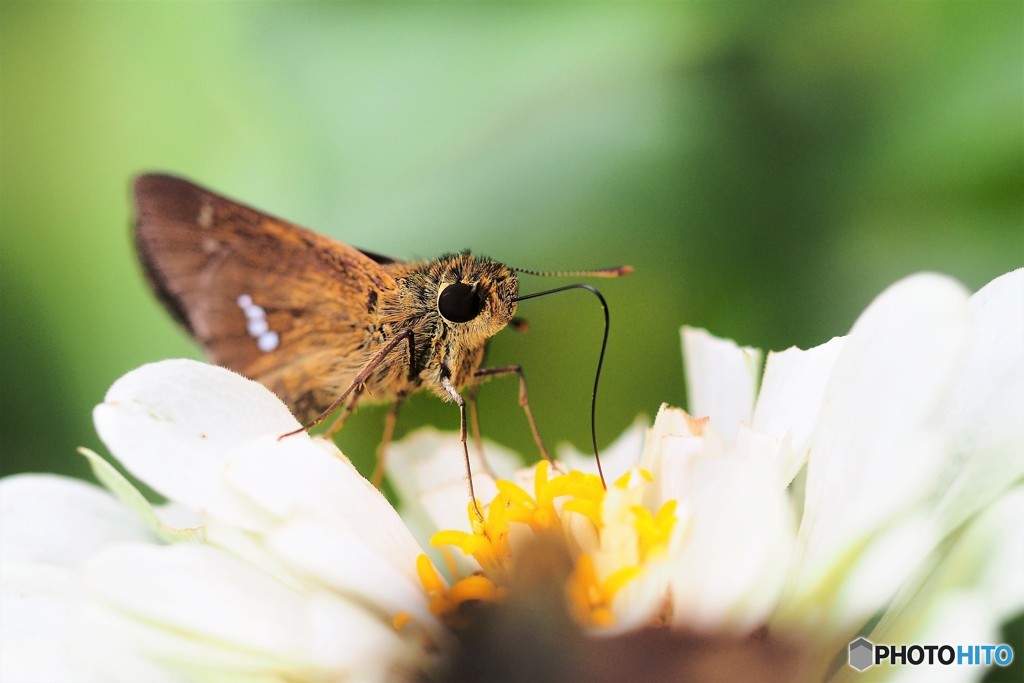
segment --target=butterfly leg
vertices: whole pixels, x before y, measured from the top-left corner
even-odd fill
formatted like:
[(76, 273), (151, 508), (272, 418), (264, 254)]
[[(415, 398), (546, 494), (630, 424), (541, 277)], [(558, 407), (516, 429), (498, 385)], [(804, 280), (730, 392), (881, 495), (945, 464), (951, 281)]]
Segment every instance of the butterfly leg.
[(354, 389), (350, 397), (336, 420), (331, 425), (328, 429), (325, 434), (327, 438), (332, 438), (342, 427), (348, 416), (354, 411), (359, 399), (363, 392), (365, 387), (362, 384)]
[(529, 405), (526, 381), (522, 368), (518, 364), (491, 368), (480, 368), (474, 374), (474, 378), (480, 381), (493, 377), (514, 374), (518, 374), (520, 387), (519, 396), (519, 403), (523, 408), (536, 444), (543, 459), (554, 464), (543, 442), (537, 427)]
[(468, 449), (467, 438), (467, 423), (466, 400), (448, 380), (443, 380), (442, 385), (460, 409), (460, 440), (464, 456), (468, 486), (469, 495), (478, 519), (482, 522), (484, 518), (475, 495), (471, 462)]
[(401, 393), (392, 404), (385, 418), (384, 429), (381, 442), (377, 454), (377, 461), (373, 472), (370, 481), (379, 490), (382, 484), (385, 471), (386, 457), (388, 448), (392, 439), (399, 409), (406, 395)]
[(306, 424), (297, 429), (279, 436), (278, 440), (303, 432), (307, 432), (324, 421), (340, 406), (345, 402), (353, 391), (361, 391), (363, 385), (372, 373), (383, 361), (389, 354), (403, 342), (407, 342), (409, 346), (410, 360), (410, 366), (415, 369), (414, 342), (414, 332), (410, 329), (405, 329), (394, 336), (366, 365), (357, 375), (347, 389), (329, 406), (318, 416)]

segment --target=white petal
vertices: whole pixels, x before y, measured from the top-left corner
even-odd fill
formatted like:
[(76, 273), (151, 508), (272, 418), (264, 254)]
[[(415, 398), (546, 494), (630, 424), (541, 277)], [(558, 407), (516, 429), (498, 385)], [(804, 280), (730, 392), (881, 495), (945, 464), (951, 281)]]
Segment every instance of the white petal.
[(336, 672), (344, 672), (346, 681), (378, 681), (390, 679), (388, 673), (395, 662), (412, 649), (413, 666), (420, 665), (427, 658), (417, 644), (404, 643), (389, 623), (381, 622), (357, 602), (341, 599), (327, 593), (321, 593), (308, 600), (304, 611), (303, 620), (307, 625), (304, 636), (309, 659), (321, 669)]
[(611, 627), (600, 629), (601, 636), (643, 629), (655, 621), (664, 607), (674, 565), (667, 559), (648, 562), (644, 567), (644, 573), (627, 584), (615, 596), (612, 603), (612, 611), (614, 615), (614, 622)]
[[(979, 644), (997, 644), (1002, 642), (999, 628), (993, 623), (984, 603), (979, 603), (972, 595), (953, 593), (933, 604), (927, 605), (927, 620), (918, 625), (922, 628), (909, 638), (896, 635), (895, 639), (879, 638), (873, 633), (867, 638), (873, 642), (898, 644), (911, 643), (964, 645)], [(947, 665), (926, 663), (918, 666), (885, 667), (877, 672), (888, 683), (975, 683), (979, 681), (990, 680), (984, 676), (997, 668), (960, 664)], [(990, 679), (996, 681), (1014, 679), (1001, 677), (997, 674)], [(856, 683), (857, 678), (850, 676), (851, 683)]]
[(219, 523), (215, 520), (208, 520), (204, 526), (204, 543), (217, 548), (274, 578), (284, 585), (297, 591), (318, 587), (305, 585), (301, 578), (294, 574), (267, 545), (265, 536), (245, 531), (231, 525)]
[(120, 540), (148, 540), (153, 538), (135, 517), (110, 495), (98, 487), (65, 477), (41, 474), (24, 474), (5, 478), (0, 483), (0, 545), (4, 562), (32, 561), (75, 567), (109, 543)]
[(970, 299), (971, 327), (965, 356), (956, 381), (948, 422), (954, 434), (955, 460), (950, 470), (957, 475), (945, 493), (940, 509), (944, 530), (952, 530), (994, 499), (1010, 485), (1024, 477), (1024, 268), (995, 279)]
[(682, 409), (673, 407), (664, 402), (660, 407), (652, 427), (649, 440), (655, 441), (660, 438), (676, 436), (702, 436), (707, 428), (708, 418), (695, 418)]
[(311, 577), (313, 581), (374, 608), (385, 620), (390, 621), (400, 612), (409, 613), (423, 627), (440, 636), (441, 626), (428, 608), (425, 592), (419, 582), (410, 578), (409, 573), (396, 570), (389, 559), (375, 553), (359, 538), (317, 521), (309, 519), (297, 519), (274, 531), (267, 540), (270, 546), (293, 570)]
[[(707, 454), (707, 440), (703, 437), (690, 437), (675, 436), (661, 438), (658, 456), (646, 467), (653, 477), (654, 485), (651, 489), (651, 496), (645, 501), (652, 509), (669, 500), (682, 500), (690, 489), (691, 467), (694, 459)], [(715, 455), (721, 455), (716, 451)]]
[[(132, 649), (184, 669), (243, 672), (271, 671), (287, 677), (316, 677), (316, 672), (345, 670), (374, 664), (393, 655), (400, 642), (390, 627), (357, 605), (322, 595), (309, 595), (291, 590), (256, 569), (212, 548), (188, 544), (160, 547), (129, 545), (112, 547), (87, 565), (86, 581), (98, 605), (87, 615), (93, 628), (130, 645)], [(327, 650), (323, 644), (333, 638), (335, 649)]]
[(740, 423), (750, 424), (761, 368), (762, 355), (760, 350), (749, 347), (739, 347), (735, 342), (714, 337), (705, 330), (685, 327), (682, 330), (683, 350), (689, 412), (698, 417), (711, 417), (711, 423), (726, 444), (731, 444)]
[(662, 403), (652, 427), (648, 432), (645, 440), (639, 466), (651, 474), (654, 484), (645, 503), (654, 510), (667, 500), (678, 499), (684, 490), (685, 482), (688, 475), (688, 464), (690, 459), (705, 452), (708, 444), (703, 435), (708, 431), (707, 418), (695, 419), (682, 410)]
[(779, 453), (785, 457), (779, 464), (779, 470), (784, 482), (789, 484), (807, 459), (809, 441), (820, 412), (825, 391), (836, 361), (844, 345), (845, 338), (837, 337), (822, 345), (806, 350), (794, 348), (768, 354), (764, 375), (754, 411), (752, 427), (754, 431), (772, 436), (787, 445)]
[[(440, 530), (454, 530), (470, 533), (472, 525), (470, 520), (475, 513), (470, 506), (469, 495), (465, 483), (452, 481), (448, 486), (435, 488), (421, 493), (417, 501), (403, 501), (402, 506), (403, 517), (436, 567), (440, 568), (442, 575), (450, 579), (467, 575), (479, 570), (480, 566), (473, 557), (451, 552), (449, 548), (435, 548), (429, 543), (433, 534)], [(474, 474), (475, 491), (482, 510), (498, 493), (494, 477), (486, 473)]]
[[(935, 526), (923, 513), (904, 520), (886, 529), (877, 532), (870, 538), (850, 539), (853, 547), (862, 543), (864, 547), (835, 578), (835, 584), (822, 586), (816, 599), (804, 606), (802, 627), (813, 627), (821, 642), (834, 635), (841, 643), (846, 642), (897, 592), (902, 583), (921, 566), (938, 540)], [(816, 613), (824, 617), (819, 624), (813, 620)]]
[(940, 419), (965, 337), (968, 298), (962, 287), (951, 279), (933, 275), (918, 275), (899, 282), (881, 295), (857, 321), (834, 368), (816, 430), (811, 441), (812, 454), (808, 462), (805, 508), (800, 533), (802, 554), (795, 593), (811, 594), (820, 588), (819, 581), (834, 573), (836, 562), (849, 562), (852, 545), (871, 535), (873, 530), (913, 507), (932, 485), (948, 461), (949, 442)]
[(747, 633), (761, 624), (778, 601), (789, 563), (794, 531), (792, 510), (770, 463), (734, 456), (699, 456), (690, 461), (687, 483), (680, 499), (690, 513), (685, 531), (683, 545), (675, 562), (671, 586), (674, 624), (702, 631)]
[(788, 478), (779, 464), (790, 451), (788, 444), (784, 447), (777, 438), (752, 430), (744, 425), (738, 430), (733, 451), (737, 454), (759, 461), (771, 464), (777, 476), (781, 488), (788, 486), (792, 478)]
[[(961, 530), (950, 543), (945, 544), (934, 554), (932, 562), (921, 567), (914, 579), (903, 587), (872, 632), (872, 642), (949, 642), (976, 643), (995, 642), (1000, 623), (1024, 611), (1024, 573), (1022, 569), (1024, 550), (1024, 486), (1018, 485)], [(970, 620), (959, 621), (942, 617), (947, 614), (955, 615), (962, 610), (971, 616)], [(971, 632), (965, 633), (961, 629), (969, 623)]]
[(85, 672), (81, 672), (73, 657), (64, 647), (68, 643), (74, 630), (71, 573), (64, 568), (38, 563), (13, 561), (5, 557), (4, 562), (0, 567), (0, 647), (4, 653), (0, 660), (0, 681), (87, 681), (96, 680)]
[[(300, 426), (284, 405), (266, 388), (225, 369), (189, 360), (169, 360), (143, 366), (123, 376), (109, 390), (104, 402), (94, 409), (94, 420), (101, 438), (118, 460), (137, 477), (167, 497), (197, 509), (220, 497), (220, 470), (229, 451), (239, 444), (261, 435), (279, 435), (296, 429)], [(305, 434), (290, 437), (296, 440), (309, 439)]]
[[(423, 547), (429, 547), (429, 536), (440, 530), (456, 530), (469, 533), (471, 529), (470, 517), (471, 513), (469, 494), (465, 481), (452, 481), (447, 486), (434, 488), (421, 493), (417, 501), (403, 501), (402, 506), (403, 515), (423, 520), (422, 528), (427, 532), (426, 543)], [(483, 506), (497, 495), (497, 487), (493, 478), (485, 473), (478, 475), (474, 474), (475, 495)]]
[(80, 596), (74, 574), (66, 568), (31, 562), (12, 562), (5, 558), (0, 570), (0, 679), (6, 683), (129, 683), (169, 683), (180, 680), (156, 664), (94, 637), (94, 633), (82, 627), (78, 619)]
[[(610, 606), (615, 619), (611, 625), (597, 629), (602, 635), (626, 632), (654, 622), (665, 607), (669, 583), (672, 573), (671, 548), (678, 547), (682, 524), (678, 519), (673, 529), (674, 539), (666, 539), (666, 544), (647, 557), (641, 556), (641, 534), (637, 524), (637, 508), (649, 492), (650, 483), (640, 471), (630, 471), (628, 480), (621, 479), (609, 487), (601, 505), (601, 526), (599, 536), (597, 527), (585, 515), (562, 511), (563, 527), (575, 543), (570, 545), (588, 553), (593, 562), (594, 571), (600, 581), (606, 581), (614, 574), (627, 567), (640, 567), (641, 573), (629, 581), (615, 595)], [(659, 506), (648, 508), (653, 513)]]
[(232, 666), (251, 665), (254, 669), (298, 659), (298, 646), (288, 631), (302, 628), (297, 619), (302, 596), (287, 589), (252, 567), (212, 548), (188, 544), (178, 544), (173, 546), (151, 547), (125, 545), (111, 547), (86, 566), (85, 580), (94, 600), (108, 608), (90, 615), (98, 626), (119, 631), (137, 650), (172, 661), (180, 659), (210, 666)]
[[(462, 447), (456, 435), (423, 428), (391, 446), (389, 453), (389, 476), (400, 496), (403, 515), (420, 520), (420, 526), (430, 532), (446, 529), (470, 530), (468, 511), (469, 498)], [(497, 493), (490, 467), (481, 461), (475, 448), (470, 447), (470, 455), (476, 498), (483, 503), (489, 503)], [(484, 447), (488, 463), (495, 460), (508, 478), (514, 477), (515, 468), (507, 465), (518, 462), (518, 458), (508, 450), (486, 441)]]
[[(388, 457), (388, 475), (403, 498), (414, 497), (416, 493), (439, 487), (447, 487), (453, 482), (462, 482), (465, 488), (466, 472), (462, 447), (457, 434), (425, 428), (416, 431), (390, 446)], [(471, 465), (475, 481), (477, 473), (490, 473), (499, 478), (511, 479), (515, 471), (522, 467), (522, 461), (516, 454), (495, 443), (485, 441), (483, 447), (486, 461), (482, 460), (477, 449), (471, 443), (469, 449)], [(478, 498), (485, 500), (478, 491)]]
[[(261, 511), (268, 525), (299, 517), (319, 519), (337, 530), (360, 540), (368, 549), (391, 562), (395, 569), (416, 581), (415, 558), (423, 552), (398, 515), (381, 493), (362, 477), (353, 466), (332, 447), (335, 457), (307, 440), (278, 440), (273, 434), (245, 443), (228, 457), (224, 474), (231, 489)], [(247, 512), (247, 518), (254, 520), (255, 516)]]

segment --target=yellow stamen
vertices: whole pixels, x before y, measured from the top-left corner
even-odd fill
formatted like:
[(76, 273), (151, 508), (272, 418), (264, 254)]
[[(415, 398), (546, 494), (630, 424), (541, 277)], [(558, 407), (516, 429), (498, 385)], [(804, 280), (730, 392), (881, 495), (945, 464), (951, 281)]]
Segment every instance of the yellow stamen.
[(635, 506), (631, 508), (636, 520), (635, 524), (639, 537), (640, 558), (645, 559), (662, 552), (666, 552), (676, 520), (675, 512), (677, 505), (677, 500), (670, 500), (663, 504), (656, 514), (652, 515), (649, 510), (640, 506)]
[(589, 555), (583, 555), (578, 560), (568, 582), (566, 590), (570, 604), (579, 619), (585, 621), (591, 612), (595, 601), (594, 589), (599, 584), (592, 561)]
[[(598, 476), (577, 471), (552, 474), (548, 462), (542, 461), (535, 468), (532, 494), (514, 482), (502, 480), (496, 482), (498, 493), (490, 503), (480, 506), (484, 513), (481, 520), (472, 504), (467, 507), (471, 533), (451, 530), (437, 532), (431, 539), (431, 546), (457, 548), (478, 562), (482, 571), (459, 579), (448, 589), (425, 556), (418, 561), (417, 569), (433, 613), (445, 616), (467, 601), (500, 601), (506, 592), (505, 585), (515, 557), (509, 542), (511, 532), (524, 526), (536, 534), (549, 535), (564, 542), (575, 562), (565, 587), (568, 604), (581, 623), (601, 627), (614, 624), (613, 600), (624, 588), (645, 574), (645, 562), (666, 553), (676, 520), (676, 501), (669, 501), (654, 513), (639, 504), (622, 507), (624, 503), (641, 499), (639, 487), (654, 481), (649, 472), (637, 469), (640, 478), (634, 483), (631, 470), (612, 484), (619, 490), (610, 500)], [(591, 521), (593, 531), (586, 524), (568, 523), (561, 516), (567, 512), (576, 513)], [(606, 532), (605, 525), (613, 525), (611, 545), (602, 546), (601, 535)], [(600, 556), (601, 575), (590, 552)], [(610, 512), (606, 507), (606, 501), (615, 500)], [(622, 546), (623, 539), (635, 539), (626, 546)]]
[(490, 579), (479, 575), (471, 575), (460, 580), (452, 587), (448, 594), (448, 599), (456, 605), (470, 600), (495, 601), (501, 592)]
[(430, 540), (430, 544), (435, 547), (446, 546), (453, 546), (461, 548), (465, 540), (474, 536), (465, 532), (454, 530), (443, 530), (433, 534)]
[(535, 502), (525, 490), (513, 482), (505, 480), (497, 480), (496, 485), (500, 496), (504, 496), (507, 504), (531, 507), (535, 507)]
[(583, 515), (590, 519), (599, 529), (602, 523), (601, 518), (601, 511), (599, 503), (592, 501), (578, 499), (574, 499), (566, 502), (563, 507), (563, 510), (575, 512)]
[(611, 574), (602, 584), (602, 593), (606, 602), (610, 604), (618, 592), (626, 585), (638, 577), (644, 570), (639, 566), (626, 566)]
[(427, 555), (422, 554), (417, 557), (416, 568), (419, 580), (428, 594), (432, 594), (439, 593), (444, 591), (444, 586), (441, 579)]
[(401, 631), (404, 626), (412, 620), (412, 614), (403, 611), (396, 614), (393, 619), (392, 624), (395, 631)]

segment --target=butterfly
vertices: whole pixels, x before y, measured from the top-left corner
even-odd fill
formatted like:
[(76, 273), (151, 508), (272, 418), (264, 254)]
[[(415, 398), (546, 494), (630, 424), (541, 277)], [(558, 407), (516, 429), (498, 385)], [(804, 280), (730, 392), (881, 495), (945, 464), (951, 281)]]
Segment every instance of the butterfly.
[[(466, 250), (426, 261), (406, 262), (358, 249), (227, 198), (184, 179), (164, 174), (145, 174), (134, 181), (136, 249), (146, 278), (167, 310), (204, 349), (210, 360), (266, 385), (311, 429), (342, 407), (337, 426), (356, 406), (368, 401), (391, 402), (382, 451), (390, 439), (399, 404), (412, 393), (425, 389), (460, 408), (460, 436), (468, 469), (466, 393), (484, 379), (509, 373), (520, 376), (520, 398), (542, 457), (548, 457), (529, 409), (524, 373), (519, 366), (482, 367), (488, 340), (515, 320), (518, 302), (544, 293), (519, 297), (517, 273), (550, 274), (513, 268)], [(632, 270), (623, 267), (555, 274), (619, 276)], [(380, 483), (384, 458), (380, 454), (373, 481)], [(579, 286), (600, 294), (588, 285), (570, 285), (551, 292)]]

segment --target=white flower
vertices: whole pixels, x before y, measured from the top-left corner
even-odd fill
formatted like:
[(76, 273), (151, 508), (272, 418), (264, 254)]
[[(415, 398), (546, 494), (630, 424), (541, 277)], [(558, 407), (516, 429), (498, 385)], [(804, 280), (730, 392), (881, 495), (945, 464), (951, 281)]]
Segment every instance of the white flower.
[[(421, 550), (389, 504), (330, 443), (301, 434), (278, 441), (277, 437), (300, 426), (266, 388), (220, 368), (183, 360), (145, 365), (116, 382), (94, 415), (102, 439), (128, 470), (172, 502), (155, 510), (117, 472), (96, 455), (88, 453), (100, 478), (127, 504), (123, 507), (95, 487), (54, 477), (26, 476), (3, 480), (3, 610), (0, 635), (4, 681), (39, 680), (131, 681), (144, 680), (355, 680), (397, 677), (429, 662), (422, 645), (442, 642), (446, 634), (429, 610), (415, 567)], [(393, 622), (411, 617), (415, 623), (399, 630)]]
[[(683, 329), (691, 413), (663, 407), (647, 436), (642, 453), (637, 445), (637, 429), (608, 450), (616, 475), (637, 466), (651, 480), (642, 484), (640, 501), (650, 514), (677, 503), (667, 563), (636, 561), (635, 543), (603, 543), (606, 534), (621, 536), (630, 525), (562, 525), (575, 561), (593, 563), (600, 558), (600, 579), (637, 567), (626, 583), (645, 599), (627, 605), (612, 603), (612, 631), (667, 622), (689, 632), (746, 634), (765, 628), (768, 634), (800, 639), (810, 650), (812, 679), (831, 675), (830, 662), (858, 632), (890, 642), (893, 634), (917, 643), (915, 638), (936, 635), (936, 620), (967, 613), (958, 630), (945, 633), (957, 642), (990, 642), (999, 623), (1024, 608), (1019, 510), (1024, 481), (1024, 270), (1004, 275), (970, 298), (958, 283), (937, 275), (917, 275), (890, 287), (861, 315), (849, 335), (811, 349), (768, 354), (763, 376), (759, 353), (697, 330)], [(416, 496), (433, 500), (434, 528), (460, 528), (466, 533), (465, 505), (456, 503), (459, 464), (449, 442), (428, 465), (434, 474), (429, 487), (419, 484), (409, 470), (399, 479), (405, 499)], [(422, 449), (396, 447), (392, 464), (405, 469), (414, 451), (422, 458)], [(959, 575), (945, 568), (968, 557), (972, 570)], [(466, 549), (478, 547), (450, 534), (438, 539)], [(460, 527), (435, 526), (462, 512)], [(506, 476), (522, 483), (530, 477), (522, 472)], [(981, 575), (999, 582), (982, 589)], [(999, 560), (988, 566), (978, 556)]]
[[(680, 536), (675, 502), (663, 501), (649, 505), (651, 482), (646, 473), (634, 467), (644, 431), (638, 425), (609, 448), (605, 472), (609, 482), (605, 491), (592, 460), (585, 464), (587, 471), (562, 466), (551, 472), (545, 462), (533, 468), (515, 470), (507, 453), (490, 443), (486, 447), (490, 468), (485, 470), (475, 457), (474, 482), (481, 501), (488, 501), (482, 521), (466, 506), (463, 464), (455, 455), (459, 449), (457, 437), (423, 429), (391, 448), (389, 461), (410, 527), (420, 530), (422, 544), (460, 547), (462, 556), (434, 553), (438, 566), (450, 566), (456, 582), (448, 594), (454, 598), (440, 601), (442, 613), (454, 610), (464, 601), (502, 594), (502, 590), (515, 576), (517, 555), (536, 537), (556, 536), (569, 550), (576, 563), (567, 590), (570, 606), (580, 623), (605, 636), (646, 625), (659, 616), (669, 578), (669, 555)], [(485, 594), (465, 590), (466, 584), (478, 587), (486, 580)], [(565, 451), (564, 460), (584, 463), (583, 457)]]
[[(769, 355), (758, 392), (755, 352), (695, 330), (683, 330), (690, 403), (707, 407), (708, 424), (695, 436), (692, 421), (659, 414), (643, 464), (662, 475), (664, 495), (699, 501), (691, 507), (691, 526), (698, 530), (682, 552), (672, 587), (676, 624), (703, 629), (767, 624), (774, 631), (812, 634), (827, 660), (876, 616), (883, 616), (873, 635), (880, 639), (911, 602), (932, 571), (962, 546), (939, 545), (966, 531), (973, 515), (1019, 496), (1024, 467), (1024, 270), (997, 279), (972, 297), (951, 279), (933, 275), (917, 275), (894, 285), (869, 306), (848, 335), (807, 351), (793, 349)], [(1001, 576), (999, 607), (991, 599), (971, 642), (990, 642), (996, 625), (1024, 607), (1024, 584), (1005, 568), (992, 573)], [(1024, 528), (999, 515), (1008, 545), (1020, 547)], [(983, 552), (1013, 566), (1014, 553), (998, 552), (994, 544)], [(785, 500), (801, 521), (795, 535), (786, 531), (792, 522)], [(902, 636), (915, 643), (913, 629), (904, 629)], [(722, 394), (756, 399), (724, 401)], [(805, 463), (806, 475), (792, 481)], [(1018, 553), (1016, 576), (1024, 570)]]
[[(49, 475), (17, 475), (0, 481), (0, 650), (0, 681), (62, 681), (164, 681), (175, 680), (159, 667), (109, 643), (101, 647), (88, 642), (88, 635), (79, 627), (75, 612), (81, 591), (80, 566), (104, 547), (121, 542), (151, 542), (152, 535), (135, 517), (99, 488), (70, 479)], [(107, 657), (118, 662), (118, 674), (106, 676), (101, 661)]]
[[(0, 481), (3, 555), (0, 559), (0, 681), (255, 681), (429, 678), (438, 659), (473, 656), (452, 643), (493, 635), (467, 602), (498, 602), (537, 582), (520, 581), (521, 557), (553, 540), (570, 564), (557, 578), (565, 601), (519, 602), (528, 609), (494, 614), (570, 613), (594, 640), (575, 634), (565, 620), (550, 619), (552, 647), (574, 646), (578, 665), (616, 636), (614, 652), (657, 653), (669, 663), (700, 670), (677, 657), (711, 642), (733, 674), (764, 665), (812, 680), (849, 678), (853, 670), (835, 664), (850, 639), (861, 633), (876, 642), (992, 643), (1001, 622), (1024, 609), (1024, 281), (1023, 270), (1002, 276), (970, 298), (957, 282), (935, 275), (912, 276), (887, 290), (860, 317), (849, 334), (812, 349), (768, 354), (762, 375), (760, 352), (686, 328), (683, 334), (691, 412), (662, 406), (650, 430), (637, 424), (605, 452), (606, 490), (586, 457), (563, 450), (558, 468), (515, 469), (513, 456), (487, 445), (491, 470), (473, 461), (483, 520), (469, 503), (457, 437), (424, 430), (391, 448), (392, 477), (404, 500), (409, 527), (331, 444), (304, 434), (277, 440), (299, 425), (268, 391), (227, 371), (183, 360), (142, 367), (116, 382), (94, 416), (102, 439), (128, 470), (171, 501), (154, 508), (102, 458), (87, 452), (98, 476), (120, 501), (89, 485), (49, 476), (22, 476)], [(446, 584), (413, 536), (443, 547), (430, 551), (455, 582)], [(942, 671), (955, 681), (979, 676), (978, 667)], [(936, 673), (919, 668), (894, 671), (905, 678)], [(879, 666), (868, 677), (895, 673)]]

